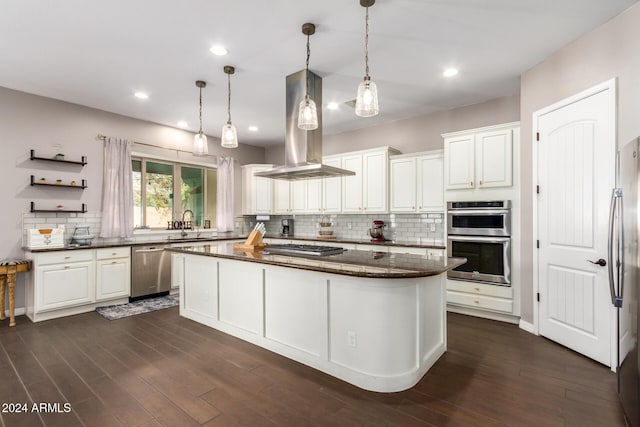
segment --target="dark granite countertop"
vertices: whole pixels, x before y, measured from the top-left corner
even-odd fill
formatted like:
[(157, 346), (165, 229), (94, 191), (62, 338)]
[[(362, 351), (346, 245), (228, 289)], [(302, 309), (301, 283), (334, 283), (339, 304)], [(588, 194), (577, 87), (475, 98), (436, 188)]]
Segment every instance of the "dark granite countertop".
[[(23, 246), (23, 250), (35, 253), (51, 252), (69, 250), (96, 249), (128, 246), (132, 246), (170, 244), (176, 244), (200, 242), (219, 242), (242, 239), (246, 238), (246, 235), (230, 234), (222, 234), (215, 237), (186, 238), (184, 239), (178, 238), (166, 239), (168, 238), (154, 240), (130, 242), (123, 241), (119, 242), (102, 242), (99, 240), (88, 246), (67, 246), (59, 248), (47, 248), (31, 249)], [(278, 239), (322, 242), (329, 245), (342, 243), (349, 244), (362, 244), (386, 246), (411, 247), (435, 249), (446, 249), (446, 246), (430, 245), (422, 245), (410, 243), (396, 242), (389, 240), (382, 243), (373, 243), (367, 240), (350, 240), (346, 239), (322, 240), (313, 237), (305, 236), (282, 237), (278, 235), (274, 235), (266, 234), (264, 239)]]
[(424, 255), (396, 254), (369, 251), (347, 250), (341, 254), (322, 256), (310, 256), (275, 254), (268, 253), (268, 249), (256, 252), (236, 250), (232, 242), (218, 242), (211, 244), (200, 242), (195, 245), (165, 249), (169, 251), (182, 253), (261, 263), (308, 270), (344, 275), (375, 278), (412, 278), (438, 275), (465, 263), (467, 259), (461, 258), (450, 258)]

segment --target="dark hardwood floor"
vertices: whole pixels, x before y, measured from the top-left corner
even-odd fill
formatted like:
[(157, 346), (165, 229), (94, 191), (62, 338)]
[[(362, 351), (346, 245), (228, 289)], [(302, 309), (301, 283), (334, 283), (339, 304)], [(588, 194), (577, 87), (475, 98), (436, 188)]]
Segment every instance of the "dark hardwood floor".
[[(454, 314), (448, 315), (448, 351), (415, 387), (405, 392), (386, 394), (367, 392), (310, 368), (186, 319), (179, 317), (177, 307), (114, 321), (107, 321), (94, 312), (61, 319), (33, 324), (24, 316), (17, 317), (17, 327), (10, 329), (6, 321), (0, 323), (0, 401), (3, 405), (0, 420), (2, 426), (247, 426), (537, 426), (625, 426), (615, 391), (615, 375), (605, 367), (545, 339), (525, 332), (512, 325)], [(7, 407), (10, 403), (28, 405), (26, 414)], [(41, 412), (33, 411), (32, 402), (52, 404)], [(70, 412), (65, 412), (64, 403), (70, 404)]]

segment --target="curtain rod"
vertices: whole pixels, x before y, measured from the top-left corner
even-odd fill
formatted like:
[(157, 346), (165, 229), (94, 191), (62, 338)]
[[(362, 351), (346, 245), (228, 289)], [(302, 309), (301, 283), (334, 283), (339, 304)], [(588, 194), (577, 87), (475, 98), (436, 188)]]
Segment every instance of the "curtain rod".
[[(156, 145), (152, 144), (135, 141), (132, 141), (132, 143), (139, 145), (147, 146), (155, 148), (166, 149), (172, 151), (188, 153), (193, 155), (194, 154), (190, 151), (185, 150), (176, 148), (169, 148)], [(96, 140), (102, 141), (106, 140), (107, 136), (103, 134), (99, 133), (96, 137)], [(199, 157), (213, 157), (217, 159), (219, 156), (211, 154), (206, 154), (208, 155), (200, 156), (196, 156)]]

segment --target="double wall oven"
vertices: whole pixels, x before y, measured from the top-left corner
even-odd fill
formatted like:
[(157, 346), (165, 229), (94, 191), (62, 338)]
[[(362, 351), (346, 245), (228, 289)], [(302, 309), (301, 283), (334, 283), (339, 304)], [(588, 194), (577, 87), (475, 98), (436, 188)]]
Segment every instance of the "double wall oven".
[(448, 257), (466, 257), (468, 262), (448, 272), (448, 277), (453, 279), (480, 282), (493, 285), (510, 286), (511, 282), (510, 266), (511, 262), (511, 201), (478, 201), (474, 202), (448, 202), (447, 207)]

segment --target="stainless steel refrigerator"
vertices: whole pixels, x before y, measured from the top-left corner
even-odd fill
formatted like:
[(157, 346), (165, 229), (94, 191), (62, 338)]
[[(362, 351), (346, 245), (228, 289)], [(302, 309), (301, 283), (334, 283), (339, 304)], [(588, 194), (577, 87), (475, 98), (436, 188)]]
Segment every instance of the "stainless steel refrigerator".
[(639, 180), (640, 139), (636, 139), (619, 149), (617, 160), (617, 181), (612, 196), (609, 235), (609, 273), (612, 302), (618, 309), (618, 394), (630, 426), (640, 427), (640, 367), (638, 346), (639, 316), (639, 308), (638, 299), (640, 286), (638, 242), (638, 204), (640, 200), (638, 196)]

